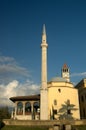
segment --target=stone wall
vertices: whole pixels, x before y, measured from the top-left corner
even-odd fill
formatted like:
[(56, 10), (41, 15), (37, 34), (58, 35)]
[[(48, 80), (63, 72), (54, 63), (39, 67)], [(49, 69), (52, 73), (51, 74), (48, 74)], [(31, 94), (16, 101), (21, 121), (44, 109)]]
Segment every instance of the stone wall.
[(31, 121), (33, 120), (15, 120), (9, 119), (5, 119), (2, 121), (6, 124), (4, 125), (20, 125), (18, 126), (22, 125), (33, 126), (51, 126), (51, 127), (55, 125), (64, 125), (62, 124), (67, 125), (65, 124), (69, 125), (67, 124), (72, 125), (86, 125), (86, 120), (80, 120), (75, 121), (61, 120), (57, 121), (59, 120), (49, 120), (45, 121), (47, 120), (43, 121), (45, 120), (41, 121), (43, 120), (37, 120), (39, 121), (35, 120)]

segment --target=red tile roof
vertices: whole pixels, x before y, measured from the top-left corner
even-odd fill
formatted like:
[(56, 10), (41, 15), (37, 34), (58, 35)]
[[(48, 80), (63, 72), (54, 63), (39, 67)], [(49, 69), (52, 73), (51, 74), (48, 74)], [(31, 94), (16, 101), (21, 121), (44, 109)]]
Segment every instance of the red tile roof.
[(66, 68), (64, 69), (68, 68), (67, 64), (64, 64), (62, 68)]

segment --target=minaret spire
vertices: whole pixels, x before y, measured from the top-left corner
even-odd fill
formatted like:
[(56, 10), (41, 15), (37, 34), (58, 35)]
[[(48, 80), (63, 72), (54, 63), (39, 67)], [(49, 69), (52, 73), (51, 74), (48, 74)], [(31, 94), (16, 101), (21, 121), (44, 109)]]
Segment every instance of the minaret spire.
[(45, 23), (43, 26), (43, 34), (47, 35), (46, 34), (46, 32)]
[(48, 45), (46, 39), (46, 32), (45, 25), (43, 25), (42, 39), (41, 48), (42, 52), (42, 56), (41, 59), (42, 57), (41, 64), (41, 85), (40, 96), (41, 94), (40, 103), (40, 119), (43, 120), (48, 120), (48, 97), (47, 82), (47, 49)]
[(46, 43), (47, 41), (46, 35), (46, 31), (45, 24), (43, 26), (42, 39), (42, 43)]

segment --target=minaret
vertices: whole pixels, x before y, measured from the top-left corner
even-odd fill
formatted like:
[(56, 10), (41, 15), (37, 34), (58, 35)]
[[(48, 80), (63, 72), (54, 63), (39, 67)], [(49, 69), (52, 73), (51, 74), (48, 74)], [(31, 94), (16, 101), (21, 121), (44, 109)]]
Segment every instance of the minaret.
[(43, 120), (48, 120), (48, 97), (47, 82), (47, 48), (48, 46), (46, 36), (46, 32), (45, 25), (43, 25), (42, 40), (41, 47), (42, 51), (42, 55), (41, 59), (42, 57), (41, 66), (41, 83), (40, 98), (40, 119)]
[(67, 65), (68, 64), (64, 64), (62, 68), (62, 77), (66, 79), (68, 83), (69, 81), (70, 83), (70, 76), (69, 69)]

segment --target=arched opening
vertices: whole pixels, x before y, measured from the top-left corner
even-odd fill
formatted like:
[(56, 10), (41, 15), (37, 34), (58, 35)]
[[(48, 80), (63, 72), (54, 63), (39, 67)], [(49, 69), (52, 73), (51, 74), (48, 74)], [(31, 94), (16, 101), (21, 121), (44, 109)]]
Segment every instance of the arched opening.
[(39, 113), (39, 102), (35, 102), (33, 105), (34, 111), (35, 113)]
[(23, 113), (23, 106), (22, 102), (18, 102), (17, 105), (17, 113), (18, 115), (22, 115)]
[(26, 102), (25, 107), (25, 114), (27, 115), (31, 113), (31, 103), (30, 102)]
[(33, 107), (33, 111), (34, 109), (33, 114), (33, 119), (38, 120), (40, 119), (40, 106), (39, 102), (34, 102)]

